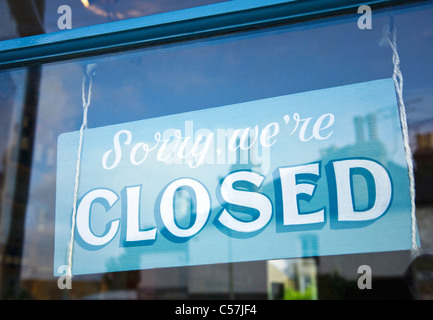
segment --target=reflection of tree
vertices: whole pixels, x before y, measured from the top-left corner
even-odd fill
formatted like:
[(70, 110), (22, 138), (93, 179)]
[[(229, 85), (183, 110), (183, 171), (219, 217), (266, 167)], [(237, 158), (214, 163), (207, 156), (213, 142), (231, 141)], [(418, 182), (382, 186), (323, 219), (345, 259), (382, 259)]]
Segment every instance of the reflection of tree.
[[(116, 0), (91, 0), (85, 1), (81, 1), (88, 10), (99, 16), (107, 18), (108, 21), (114, 21), (144, 16), (164, 12), (172, 11), (182, 9), (195, 6), (190, 4), (193, 2), (177, 1), (166, 1), (162, 2), (154, 1), (145, 1), (141, 0), (137, 1), (133, 1), (133, 6), (131, 2), (127, 2)], [(202, 5), (220, 2), (220, 0), (200, 0), (197, 5)]]

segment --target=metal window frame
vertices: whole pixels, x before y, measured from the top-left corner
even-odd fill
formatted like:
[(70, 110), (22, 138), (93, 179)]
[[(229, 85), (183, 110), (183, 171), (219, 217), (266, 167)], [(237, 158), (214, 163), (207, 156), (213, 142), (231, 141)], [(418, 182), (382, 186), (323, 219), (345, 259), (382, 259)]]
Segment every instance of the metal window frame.
[(374, 8), (399, 4), (408, 2), (403, 0), (372, 0), (368, 1), (352, 0), (233, 0), (224, 2), (137, 18), (109, 23), (4, 41), (0, 41), (0, 69), (6, 69), (80, 57), (131, 49), (141, 46), (148, 46), (243, 30), (250, 28), (258, 28), (283, 23), (293, 22), (336, 14), (349, 13), (357, 13), (357, 8), (364, 3)]

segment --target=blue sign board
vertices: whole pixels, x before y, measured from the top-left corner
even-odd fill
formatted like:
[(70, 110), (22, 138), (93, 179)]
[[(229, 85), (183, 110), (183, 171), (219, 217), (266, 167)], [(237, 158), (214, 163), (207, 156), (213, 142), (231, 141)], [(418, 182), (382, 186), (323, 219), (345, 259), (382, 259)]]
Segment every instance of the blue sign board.
[(390, 78), (363, 83), (289, 95), (85, 130), (81, 159), (75, 227), (72, 218), (79, 132), (63, 133), (58, 140), (54, 273), (67, 262), (71, 230), (75, 231), (71, 274), (83, 274), (166, 267), (313, 256), (401, 250), (411, 249), (411, 228), (409, 184), (394, 85)]

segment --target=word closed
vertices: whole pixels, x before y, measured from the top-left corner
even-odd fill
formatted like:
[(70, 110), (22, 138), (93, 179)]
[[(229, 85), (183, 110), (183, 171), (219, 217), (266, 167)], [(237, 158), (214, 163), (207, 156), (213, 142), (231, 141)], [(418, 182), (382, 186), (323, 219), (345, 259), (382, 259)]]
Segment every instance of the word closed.
[[(392, 192), (392, 186), (390, 178), (386, 170), (379, 164), (373, 161), (364, 159), (335, 161), (331, 163), (335, 175), (330, 178), (336, 181), (336, 191), (332, 190), (330, 194), (330, 200), (337, 203), (336, 215), (338, 221), (364, 221), (376, 219), (385, 213), (390, 204)], [(255, 172), (242, 170), (231, 173), (221, 180), (217, 191), (219, 195), (218, 199), (222, 210), (215, 220), (216, 225), (240, 233), (249, 233), (256, 232), (267, 226), (272, 217), (274, 205), (266, 195), (259, 192), (261, 187), (265, 181), (265, 177)], [(172, 181), (163, 191), (160, 200), (155, 204), (158, 217), (171, 238), (188, 239), (194, 236), (204, 228), (210, 217), (211, 211), (211, 196), (206, 187), (200, 181), (190, 178), (183, 178)], [(315, 212), (301, 213), (298, 204), (298, 198), (303, 196), (312, 197), (317, 186), (312, 182), (297, 183), (298, 178), (304, 176), (312, 176), (316, 178), (321, 178), (319, 162), (307, 165), (279, 168), (276, 172), (278, 184), (276, 191), (282, 194), (274, 196), (282, 199), (281, 212), (283, 226), (316, 224), (325, 222), (325, 209), (321, 209)], [(117, 203), (120, 198), (118, 193), (106, 188), (99, 188), (90, 191), (82, 198), (77, 210), (77, 230), (82, 240), (90, 246), (100, 246), (105, 245), (115, 237), (120, 228), (120, 218), (111, 220), (104, 228), (108, 231), (103, 235), (99, 236), (92, 232), (90, 225), (92, 204), (96, 202), (105, 204), (108, 211)], [(140, 241), (154, 241), (158, 231), (156, 227), (146, 230), (140, 230), (140, 213), (142, 186), (125, 187), (123, 194), (125, 195), (122, 215), (126, 215), (126, 219), (121, 222), (126, 224), (125, 243)], [(368, 201), (374, 205), (362, 211), (356, 210), (352, 196), (355, 191), (351, 182), (351, 171), (362, 169), (372, 177), (373, 184), (367, 187), (374, 190)], [(180, 228), (176, 222), (176, 207), (174, 202), (176, 194), (180, 189), (189, 190), (191, 202), (191, 225), (186, 228)], [(235, 217), (229, 208), (235, 206), (243, 212), (253, 211), (257, 213), (255, 218), (249, 221), (243, 221)], [(235, 189), (234, 185), (239, 182), (246, 183), (259, 190), (259, 191)]]

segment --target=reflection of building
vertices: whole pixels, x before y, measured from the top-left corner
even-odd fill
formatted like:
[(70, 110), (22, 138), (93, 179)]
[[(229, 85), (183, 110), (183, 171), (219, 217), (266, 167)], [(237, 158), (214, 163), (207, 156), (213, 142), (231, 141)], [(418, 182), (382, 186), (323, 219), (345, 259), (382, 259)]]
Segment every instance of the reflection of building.
[[(368, 157), (374, 159), (382, 163), (386, 163), (387, 159), (386, 148), (378, 138), (377, 131), (377, 117), (373, 114), (369, 114), (364, 117), (358, 116), (354, 118), (355, 135), (356, 139), (355, 144), (342, 147), (342, 148), (331, 147), (321, 151), (321, 155), (322, 159), (339, 159), (354, 156), (359, 156), (360, 153)], [(367, 134), (365, 133), (367, 128)]]
[[(324, 299), (345, 298), (368, 298), (370, 294), (376, 294), (391, 297), (398, 297), (403, 298), (409, 295), (408, 287), (400, 278), (405, 271), (410, 260), (410, 253), (397, 251), (391, 252), (368, 253), (353, 255), (322, 256), (319, 258), (318, 271), (318, 289), (319, 297)], [(330, 160), (342, 159), (362, 156), (378, 161), (386, 166), (392, 176), (398, 172), (398, 175), (403, 174), (407, 169), (395, 163), (389, 159), (387, 152), (387, 147), (379, 138), (377, 132), (377, 116), (374, 114), (368, 114), (364, 116), (358, 116), (353, 119), (355, 132), (355, 143), (340, 148), (332, 147), (321, 151), (322, 161), (326, 163)], [(373, 271), (373, 280), (375, 292), (367, 290), (362, 291), (358, 289), (356, 282), (358, 276), (357, 269), (359, 266), (365, 264), (366, 260)], [(395, 267), (390, 273), (388, 263), (383, 263), (392, 260)], [(332, 296), (332, 292), (340, 292), (342, 296), (336, 297)], [(394, 204), (402, 199), (393, 199)]]

